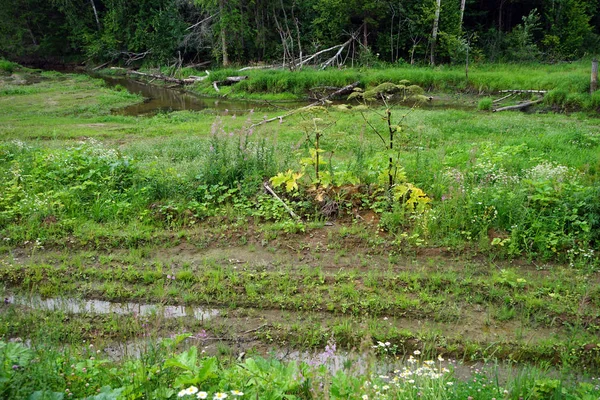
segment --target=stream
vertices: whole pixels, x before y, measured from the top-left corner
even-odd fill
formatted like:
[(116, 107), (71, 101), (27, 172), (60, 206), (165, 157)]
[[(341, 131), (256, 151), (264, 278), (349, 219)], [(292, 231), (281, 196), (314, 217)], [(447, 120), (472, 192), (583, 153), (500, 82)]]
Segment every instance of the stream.
[(232, 100), (215, 97), (203, 97), (195, 95), (180, 88), (172, 88), (165, 86), (153, 85), (125, 77), (118, 77), (99, 75), (91, 75), (95, 78), (104, 80), (109, 87), (123, 86), (128, 92), (144, 96), (144, 102), (113, 110), (113, 114), (129, 116), (150, 116), (162, 112), (167, 112), (188, 110), (193, 111), (213, 110), (221, 114), (243, 114), (253, 110), (261, 110), (272, 109), (279, 106), (283, 108), (294, 108), (306, 105), (308, 102), (288, 102), (275, 104), (263, 101)]
[[(163, 112), (181, 111), (185, 110), (196, 111), (211, 110), (220, 114), (240, 115), (255, 110), (292, 109), (308, 105), (311, 101), (297, 101), (279, 102), (236, 100), (216, 97), (204, 97), (193, 94), (178, 87), (159, 86), (146, 83), (122, 76), (110, 76), (93, 74), (92, 77), (104, 80), (109, 87), (122, 87), (131, 93), (140, 95), (145, 98), (143, 102), (122, 108), (113, 110), (113, 114), (128, 116), (150, 116)], [(433, 97), (433, 100), (419, 105), (418, 107), (425, 110), (442, 110), (446, 109), (467, 110), (475, 110), (476, 102), (471, 99), (467, 101), (443, 97)], [(335, 100), (332, 104), (345, 104), (344, 100)], [(412, 104), (405, 104), (406, 108)]]

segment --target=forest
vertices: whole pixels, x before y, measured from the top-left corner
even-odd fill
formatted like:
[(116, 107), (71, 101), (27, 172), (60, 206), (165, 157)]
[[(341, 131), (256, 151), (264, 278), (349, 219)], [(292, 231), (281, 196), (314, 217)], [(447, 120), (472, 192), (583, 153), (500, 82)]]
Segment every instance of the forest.
[(344, 45), (334, 63), (373, 66), (379, 63), (412, 64), (461, 63), (468, 52), (474, 61), (497, 62), (557, 62), (592, 55), (600, 49), (600, 8), (597, 0), (305, 0), (139, 0), (16, 0), (0, 2), (0, 56), (17, 62), (34, 63), (42, 60), (141, 63), (153, 65), (181, 64), (190, 65), (239, 65), (281, 63), (293, 68), (315, 53), (332, 48), (330, 57)]

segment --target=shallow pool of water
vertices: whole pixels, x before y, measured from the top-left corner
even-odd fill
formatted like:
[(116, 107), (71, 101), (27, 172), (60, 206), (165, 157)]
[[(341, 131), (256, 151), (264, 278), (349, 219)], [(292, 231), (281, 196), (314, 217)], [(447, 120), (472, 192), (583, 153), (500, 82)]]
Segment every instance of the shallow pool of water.
[(102, 300), (83, 300), (71, 298), (50, 298), (9, 296), (4, 300), (11, 304), (19, 305), (41, 310), (54, 311), (60, 311), (72, 314), (109, 314), (149, 316), (157, 315), (166, 318), (172, 318), (191, 317), (201, 320), (207, 320), (219, 315), (219, 310), (185, 306), (175, 306), (156, 304), (124, 303), (104, 301)]

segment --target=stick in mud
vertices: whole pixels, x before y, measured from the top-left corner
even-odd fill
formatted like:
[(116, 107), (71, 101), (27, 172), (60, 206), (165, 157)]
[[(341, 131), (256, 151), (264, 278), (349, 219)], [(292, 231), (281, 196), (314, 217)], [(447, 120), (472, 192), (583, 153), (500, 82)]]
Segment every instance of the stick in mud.
[(300, 219), (300, 217), (296, 214), (294, 212), (270, 187), (265, 181), (264, 185), (265, 189), (280, 202), (283, 206), (293, 218)]
[(249, 129), (271, 122), (278, 120), (281, 121), (285, 118), (295, 113), (318, 105), (322, 105), (326, 103), (330, 99), (337, 96), (350, 93), (354, 88), (358, 86), (359, 82), (355, 82), (342, 88), (329, 95), (306, 106), (302, 107), (292, 110), (285, 114), (274, 117), (269, 119), (265, 119), (259, 122), (250, 125)]

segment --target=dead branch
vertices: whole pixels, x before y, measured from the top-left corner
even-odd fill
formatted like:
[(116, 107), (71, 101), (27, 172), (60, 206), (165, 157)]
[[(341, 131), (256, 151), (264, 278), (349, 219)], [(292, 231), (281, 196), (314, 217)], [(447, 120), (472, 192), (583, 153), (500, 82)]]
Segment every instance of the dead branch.
[(525, 93), (544, 94), (548, 92), (545, 90), (502, 90), (498, 92), (501, 93)]
[(515, 94), (516, 93), (509, 93), (509, 94), (498, 99), (493, 101), (493, 104), (495, 104), (499, 103), (504, 100), (508, 98), (509, 98)]
[(204, 23), (205, 22), (207, 22), (219, 14), (219, 12), (209, 16), (194, 24), (188, 27), (186, 30), (191, 30)]
[(502, 107), (497, 109), (491, 110), (494, 112), (506, 111), (511, 110), (520, 110), (528, 107), (532, 105), (537, 104), (543, 101), (543, 99), (537, 99), (539, 100), (525, 102), (523, 103), (511, 106)]
[(341, 53), (345, 48), (354, 38), (351, 38), (351, 39), (342, 45), (335, 55), (328, 60), (324, 63), (322, 65), (320, 69), (322, 70), (324, 69), (335, 60), (339, 57)]
[(96, 71), (104, 67), (105, 67), (110, 64), (111, 61), (107, 61), (109, 62), (106, 62), (92, 69), (92, 71)]
[(220, 92), (220, 90), (218, 86), (218, 81), (213, 81), (213, 86), (215, 90), (215, 91)]
[(294, 213), (294, 211), (277, 195), (269, 185), (265, 182), (264, 185), (265, 189), (280, 202), (289, 214), (294, 218), (298, 220), (300, 219), (298, 215)]
[(209, 61), (205, 61), (203, 62), (192, 64), (188, 64), (184, 67), (189, 68), (195, 68), (204, 67), (211, 64), (213, 62)]
[(250, 66), (239, 69), (238, 71), (241, 72), (248, 70), (261, 69), (270, 69), (285, 68), (287, 64), (281, 64), (283, 65), (275, 64), (274, 65), (256, 66)]
[(358, 86), (359, 82), (355, 82), (342, 88), (327, 96), (308, 105), (292, 110), (285, 114), (268, 119), (265, 119), (259, 122), (252, 124), (249, 129), (271, 122), (279, 120), (280, 121), (289, 116), (297, 112), (319, 105), (323, 105), (329, 100), (334, 97), (339, 96), (350, 93)]

